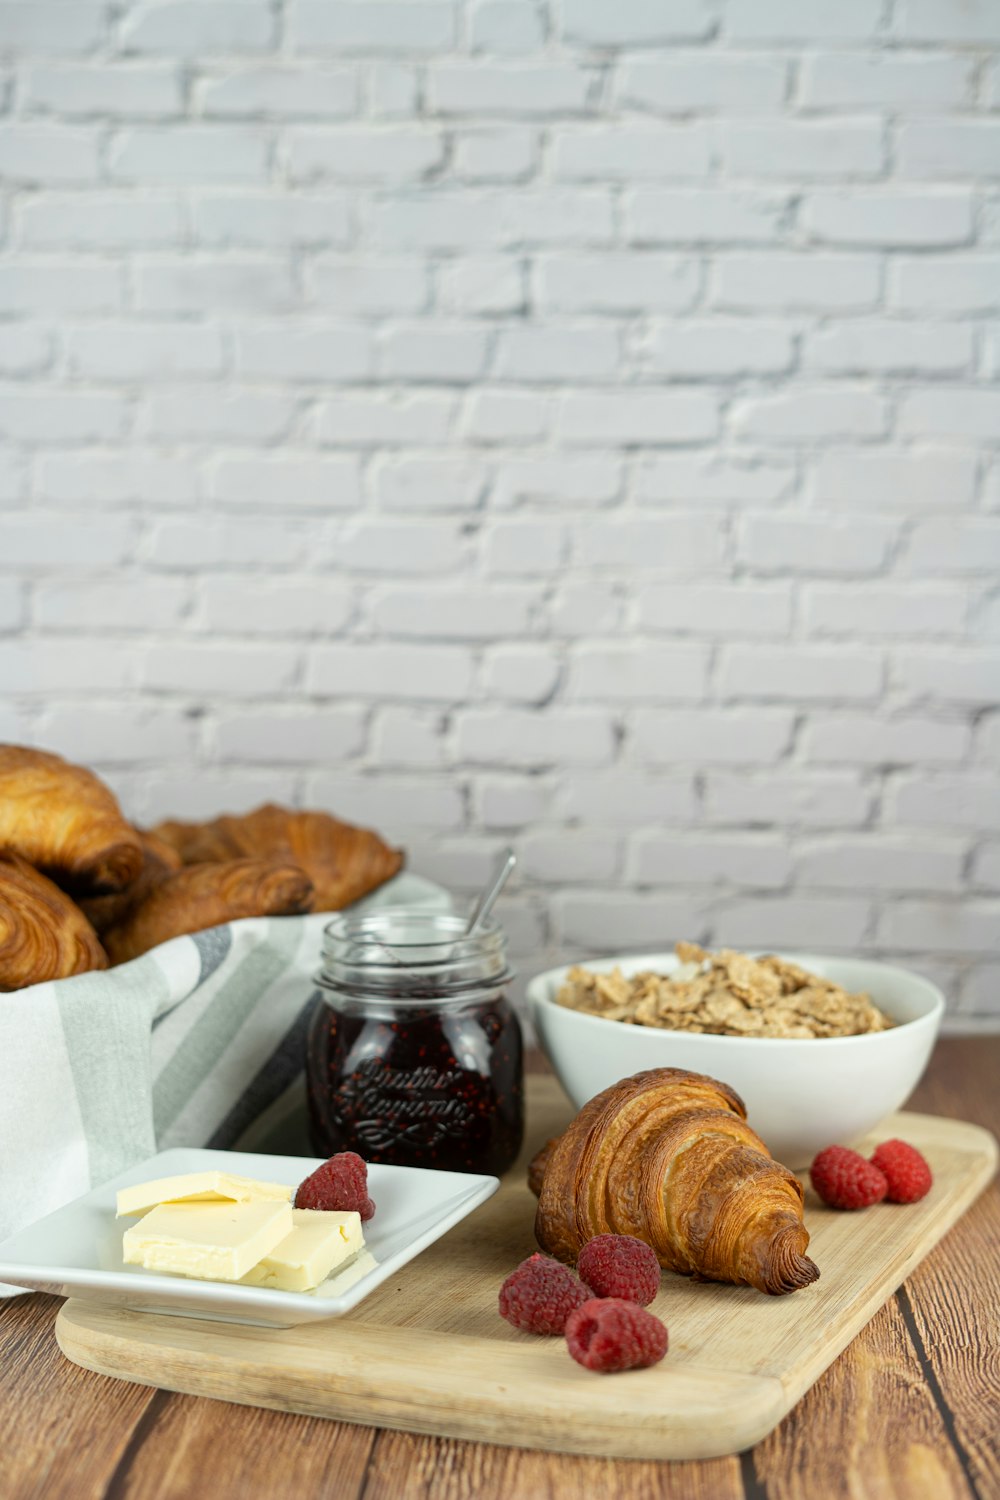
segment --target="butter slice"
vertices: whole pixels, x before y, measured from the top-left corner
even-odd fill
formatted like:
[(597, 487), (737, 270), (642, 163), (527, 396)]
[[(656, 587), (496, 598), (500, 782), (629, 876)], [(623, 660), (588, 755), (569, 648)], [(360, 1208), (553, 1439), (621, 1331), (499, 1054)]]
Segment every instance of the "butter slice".
[(210, 1170), (158, 1179), (119, 1190), (117, 1194), (117, 1217), (143, 1214), (160, 1204), (176, 1202), (217, 1201), (245, 1202), (266, 1201), (289, 1201), (293, 1191), (291, 1187), (275, 1183), (263, 1182), (217, 1170)]
[(287, 1237), (241, 1278), (243, 1284), (296, 1292), (312, 1290), (328, 1277), (334, 1268), (344, 1265), (362, 1250), (364, 1243), (359, 1212), (320, 1211), (292, 1209), (293, 1228)]
[(162, 1204), (156, 1207), (123, 1234), (123, 1257), (126, 1264), (138, 1264), (149, 1270), (211, 1280), (237, 1281), (284, 1240), (292, 1230), (292, 1210), (288, 1202), (265, 1202), (198, 1201)]

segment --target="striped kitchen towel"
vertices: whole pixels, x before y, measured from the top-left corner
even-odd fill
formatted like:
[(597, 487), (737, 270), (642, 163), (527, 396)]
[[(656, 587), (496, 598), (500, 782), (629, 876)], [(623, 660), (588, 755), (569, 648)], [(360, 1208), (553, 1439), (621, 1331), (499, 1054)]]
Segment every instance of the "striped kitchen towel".
[[(241, 1147), (286, 1100), (300, 1101), (305, 1032), (316, 994), (322, 932), (330, 913), (301, 917), (253, 918), (173, 940), (118, 968), (39, 985), (0, 997), (0, 1240), (155, 1152), (173, 1146)], [(358, 904), (356, 909), (401, 905), (448, 909), (449, 895), (430, 882), (404, 872)]]

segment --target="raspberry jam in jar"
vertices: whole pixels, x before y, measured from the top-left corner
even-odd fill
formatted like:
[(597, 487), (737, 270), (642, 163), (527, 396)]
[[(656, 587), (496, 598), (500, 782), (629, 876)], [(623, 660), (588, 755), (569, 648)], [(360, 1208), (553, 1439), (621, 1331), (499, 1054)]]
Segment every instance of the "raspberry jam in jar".
[(314, 1152), (325, 1157), (348, 1149), (373, 1162), (500, 1175), (511, 1166), (520, 1149), (523, 1131), (523, 1059), (520, 1026), (505, 993), (511, 977), (502, 928), (488, 919), (471, 938), (465, 936), (465, 919), (451, 914), (399, 908), (333, 918), (324, 931), (323, 967), (317, 977), (320, 993), (308, 1032), (306, 1070), (310, 1132)]

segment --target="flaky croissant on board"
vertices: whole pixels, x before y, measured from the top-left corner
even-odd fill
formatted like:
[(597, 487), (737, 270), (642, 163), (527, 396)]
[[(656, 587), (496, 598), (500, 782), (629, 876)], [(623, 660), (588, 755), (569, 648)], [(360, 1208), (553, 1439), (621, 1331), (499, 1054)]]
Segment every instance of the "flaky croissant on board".
[(815, 1282), (820, 1272), (806, 1254), (809, 1238), (803, 1222), (803, 1189), (791, 1171), (775, 1161), (746, 1122), (743, 1102), (727, 1084), (680, 1069), (663, 1068), (643, 1072), (617, 1083), (587, 1103), (562, 1136), (549, 1143), (530, 1165), (529, 1182), (539, 1196), (534, 1233), (542, 1249), (561, 1260), (574, 1263), (585, 1241), (601, 1233), (629, 1234), (650, 1243), (665, 1268), (700, 1279), (749, 1285), (773, 1295), (794, 1291)]
[(185, 864), (245, 858), (269, 858), (297, 864), (307, 872), (315, 887), (315, 910), (338, 910), (377, 888), (398, 872), (403, 863), (403, 852), (389, 847), (376, 833), (341, 821), (323, 812), (289, 810), (270, 803), (242, 816), (222, 816), (206, 823), (164, 822), (155, 827), (154, 834), (175, 848)]
[(51, 881), (17, 856), (0, 854), (0, 991), (7, 992), (92, 970), (107, 968), (107, 957), (92, 927), (74, 902)]
[(126, 821), (112, 792), (91, 772), (46, 751), (0, 744), (0, 849), (14, 852), (74, 894), (94, 894), (121, 889), (137, 877), (144, 861), (138, 833)]

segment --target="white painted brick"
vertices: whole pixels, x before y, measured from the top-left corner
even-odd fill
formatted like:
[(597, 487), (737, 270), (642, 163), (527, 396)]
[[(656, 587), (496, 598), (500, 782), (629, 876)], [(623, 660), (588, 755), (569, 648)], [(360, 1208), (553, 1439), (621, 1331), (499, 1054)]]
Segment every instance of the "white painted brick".
[(213, 247), (249, 247), (270, 248), (298, 245), (323, 247), (347, 245), (351, 232), (351, 214), (348, 200), (344, 195), (312, 194), (306, 197), (283, 194), (280, 200), (280, 211), (276, 211), (276, 198), (267, 194), (251, 195), (237, 193), (221, 195), (196, 194), (192, 197), (195, 241)]
[(516, 180), (528, 177), (535, 166), (538, 148), (538, 135), (535, 130), (517, 125), (460, 134), (455, 141), (453, 171), (455, 175), (469, 181)]
[(641, 763), (655, 766), (719, 764), (772, 764), (788, 751), (794, 725), (794, 714), (789, 710), (737, 711), (726, 709), (697, 709), (683, 708), (666, 711), (642, 710), (634, 717), (631, 743)]
[(469, 763), (505, 767), (556, 766), (561, 768), (608, 765), (614, 752), (613, 724), (608, 714), (595, 710), (577, 709), (545, 710), (540, 713), (514, 708), (478, 708), (458, 711), (455, 716), (457, 753), (460, 759)]
[(905, 391), (900, 400), (897, 422), (898, 431), (905, 436), (995, 441), (1000, 428), (1000, 390), (984, 388), (940, 385), (931, 389)]
[(883, 126), (880, 120), (869, 118), (840, 118), (835, 122), (809, 120), (748, 118), (722, 126), (722, 147), (727, 170), (736, 176), (809, 179), (870, 178), (880, 175), (884, 166)]
[(850, 52), (823, 51), (803, 58), (800, 70), (799, 92), (802, 104), (808, 108), (854, 109), (883, 106), (889, 108), (960, 108), (969, 101), (971, 68), (968, 58), (943, 54)]
[(414, 646), (401, 643), (352, 643), (317, 646), (311, 653), (306, 672), (306, 690), (312, 694), (383, 700), (443, 702), (460, 702), (468, 696), (472, 686), (473, 664), (471, 652), (463, 647), (431, 645)]
[(415, 637), (425, 639), (494, 640), (528, 633), (537, 601), (535, 590), (492, 584), (488, 588), (454, 587), (429, 590), (399, 589), (381, 593), (372, 603), (372, 617), (375, 624), (389, 636)]
[[(24, 621), (25, 611), (24, 591), (18, 581), (8, 578), (0, 578), (0, 631), (11, 631), (20, 629)], [(8, 732), (7, 727), (0, 727), (0, 734), (7, 738)], [(5, 717), (0, 719), (0, 726), (6, 726), (9, 720)], [(10, 724), (15, 725), (14, 715), (11, 715)], [(11, 727), (9, 734), (15, 733), (15, 728)]]
[(504, 243), (510, 246), (533, 245), (566, 245), (578, 249), (611, 242), (614, 237), (614, 211), (612, 193), (606, 188), (566, 188), (555, 186), (541, 190), (527, 189), (508, 195), (505, 200), (505, 222)]
[(274, 17), (264, 0), (153, 0), (132, 9), (122, 20), (121, 43), (125, 52), (142, 52), (200, 57), (208, 53), (259, 52), (271, 45), (274, 37)]
[(391, 125), (366, 128), (292, 128), (285, 133), (289, 176), (293, 184), (328, 180), (387, 183), (420, 180), (442, 165), (445, 140), (439, 131)]
[(749, 514), (741, 519), (737, 556), (757, 572), (840, 573), (854, 577), (878, 571), (883, 567), (898, 530), (898, 522), (887, 518), (847, 517), (829, 518), (782, 513)]
[(142, 684), (154, 692), (167, 692), (196, 695), (204, 693), (237, 698), (284, 692), (294, 685), (300, 657), (298, 647), (262, 645), (214, 645), (201, 642), (197, 644), (150, 646), (144, 650), (141, 676)]
[(878, 942), (921, 952), (951, 952), (963, 957), (971, 953), (1000, 954), (1000, 902), (983, 900), (974, 901), (967, 898), (962, 901), (906, 900), (895, 901), (882, 912), (878, 929)]
[(201, 78), (196, 91), (201, 113), (207, 117), (238, 117), (253, 120), (261, 116), (284, 118), (346, 118), (356, 111), (358, 99), (358, 83), (356, 71), (336, 67), (307, 68), (263, 66), (236, 71), (227, 71)]
[(732, 645), (722, 648), (719, 689), (723, 698), (808, 701), (840, 700), (847, 702), (874, 701), (883, 687), (884, 667), (881, 653), (870, 649), (839, 650), (815, 646), (751, 646)]
[(708, 124), (701, 122), (651, 125), (644, 122), (625, 122), (572, 127), (559, 127), (552, 130), (552, 171), (557, 179), (606, 181), (648, 179), (703, 178), (710, 169), (712, 140)]
[(0, 692), (15, 695), (40, 695), (65, 694), (73, 698), (98, 692), (131, 692), (136, 676), (136, 649), (103, 639), (82, 637), (79, 631), (68, 638), (47, 637), (43, 640), (28, 642), (0, 641)]
[(843, 320), (806, 333), (803, 345), (803, 363), (806, 370), (827, 374), (867, 375), (875, 372), (931, 374), (968, 374), (972, 372), (974, 356), (973, 328), (966, 324), (918, 323), (885, 320)]
[(843, 449), (832, 447), (818, 456), (813, 479), (813, 498), (820, 505), (856, 509), (862, 505), (882, 509), (907, 509), (926, 506), (938, 509), (971, 506), (975, 482), (975, 459), (972, 453), (917, 447), (906, 450), (878, 449)]
[(469, 18), (469, 39), (472, 50), (503, 53), (527, 53), (543, 44), (545, 35), (541, 16), (538, 6), (525, 0), (479, 0), (472, 7)]
[(557, 436), (569, 446), (602, 447), (612, 444), (658, 446), (707, 440), (715, 436), (718, 426), (718, 404), (715, 397), (704, 391), (673, 389), (619, 389), (599, 392), (571, 392), (560, 398), (557, 414)]
[(323, 51), (338, 53), (431, 53), (451, 47), (456, 33), (456, 4), (431, 0), (337, 0), (299, 0), (290, 19), (292, 47), (307, 54)]
[(600, 892), (556, 895), (552, 901), (553, 918), (561, 947), (568, 959), (578, 952), (603, 954), (624, 951), (671, 951), (676, 942), (683, 939), (696, 941), (707, 936), (708, 920), (705, 906), (690, 898), (675, 895), (629, 894), (609, 890)]
[(535, 392), (498, 388), (480, 388), (467, 398), (464, 422), (465, 435), (469, 440), (486, 444), (522, 444), (540, 440), (547, 433), (550, 421), (549, 405), (545, 396)]
[[(88, 577), (80, 582), (69, 582), (65, 579), (39, 579), (34, 586), (34, 622), (45, 630), (167, 630), (180, 622), (187, 604), (187, 582), (173, 577), (152, 577), (136, 574), (129, 577)], [(92, 550), (89, 564), (111, 564), (128, 549), (109, 537), (106, 519), (95, 531), (103, 531), (103, 540), (111, 542), (101, 557), (97, 551), (102, 537), (87, 542)], [(78, 565), (88, 565), (83, 554)], [(80, 537), (72, 537), (78, 550)]]
[(861, 41), (875, 38), (881, 20), (881, 8), (877, 0), (813, 0), (805, 7), (794, 0), (767, 0), (766, 5), (735, 1), (728, 6), (725, 23), (727, 38), (742, 42), (809, 43), (814, 42)]
[(292, 382), (335, 382), (367, 379), (375, 369), (372, 332), (361, 324), (291, 324), (286, 320), (269, 324), (245, 325), (236, 328), (234, 342), (236, 372), (240, 377), (253, 380)]
[(624, 614), (623, 586), (587, 580), (564, 585), (553, 598), (548, 613), (549, 628), (554, 637), (567, 639), (602, 637), (619, 633)]
[(297, 528), (291, 528), (286, 518), (240, 516), (217, 519), (171, 518), (159, 521), (153, 530), (148, 546), (148, 558), (154, 568), (174, 569), (189, 574), (195, 558), (201, 568), (237, 569), (287, 565), (299, 562), (308, 551), (308, 536)]
[(603, 455), (584, 456), (540, 454), (536, 456), (503, 456), (497, 466), (493, 503), (503, 509), (526, 502), (539, 505), (600, 506), (611, 502), (618, 496), (622, 482), (623, 466), (617, 458)]
[(985, 573), (995, 575), (1000, 567), (1000, 518), (956, 517), (931, 517), (917, 523), (910, 534), (908, 547), (903, 558), (903, 567), (909, 572), (937, 577), (943, 574)]
[(378, 351), (378, 367), (381, 377), (391, 380), (464, 384), (474, 381), (484, 373), (489, 347), (488, 336), (481, 326), (448, 325), (436, 320), (388, 327), (381, 334)]
[(776, 501), (786, 497), (794, 479), (795, 470), (788, 461), (730, 459), (713, 452), (643, 457), (637, 468), (635, 484), (636, 499), (645, 504), (705, 503), (722, 505)]
[[(109, 154), (110, 175), (116, 180), (141, 182), (145, 185), (168, 184), (200, 184), (206, 182), (261, 182), (266, 174), (268, 148), (265, 136), (261, 132), (225, 125), (140, 126), (121, 131), (112, 141)], [(246, 0), (236, 0), (241, 6)]]
[(553, 791), (540, 777), (530, 776), (479, 776), (474, 787), (473, 798), (476, 822), (487, 829), (502, 830), (535, 826), (546, 819)]
[(307, 785), (307, 795), (310, 805), (318, 806), (362, 826), (377, 828), (386, 839), (405, 842), (407, 830), (428, 828), (436, 831), (461, 827), (464, 821), (464, 804), (461, 788), (452, 781), (433, 780), (426, 776), (352, 776), (339, 772), (310, 775)]
[(996, 1016), (1000, 1009), (1000, 963), (984, 963), (975, 965), (966, 977), (963, 987), (962, 1010), (982, 1017), (990, 1023), (990, 1029), (995, 1028)]
[(829, 897), (818, 898), (777, 896), (772, 895), (739, 900), (718, 914), (714, 928), (714, 942), (720, 945), (741, 948), (856, 952), (872, 922), (871, 903), (860, 899)]
[(617, 74), (616, 97), (619, 104), (667, 115), (709, 112), (740, 114), (761, 111), (768, 113), (780, 108), (786, 93), (788, 70), (784, 60), (760, 55), (709, 54), (701, 52), (674, 52), (668, 57), (631, 57), (622, 59)]
[(672, 580), (642, 585), (637, 589), (639, 625), (645, 629), (676, 634), (733, 637), (781, 637), (790, 633), (792, 618), (792, 591), (788, 584), (757, 585), (743, 581), (733, 584), (679, 584)]
[(20, 314), (93, 313), (119, 310), (123, 301), (123, 281), (121, 267), (113, 264), (92, 264), (69, 260), (10, 260), (0, 267), (0, 312)]
[(198, 468), (190, 459), (138, 449), (103, 451), (70, 451), (65, 454), (44, 454), (39, 457), (36, 468), (36, 490), (40, 500), (70, 505), (94, 506), (140, 503), (149, 505), (156, 511), (162, 506), (189, 505), (197, 501), (199, 490)]
[(530, 833), (519, 841), (518, 853), (525, 878), (546, 883), (575, 885), (599, 883), (614, 879), (618, 872), (621, 859), (619, 841), (608, 834), (584, 832), (573, 830), (562, 830), (552, 833)]
[(183, 110), (182, 82), (179, 70), (171, 66), (140, 64), (126, 66), (119, 62), (113, 65), (96, 66), (92, 65), (40, 64), (29, 68), (23, 76), (21, 102), (32, 109), (70, 117), (104, 116), (146, 118), (179, 115)]
[(980, 705), (985, 708), (993, 707), (1000, 698), (1000, 651), (951, 649), (944, 651), (924, 648), (918, 653), (896, 652), (892, 664), (892, 680), (909, 700), (928, 700), (932, 703), (950, 703)]
[(621, 357), (621, 340), (617, 330), (601, 324), (581, 325), (560, 324), (509, 325), (499, 336), (492, 373), (494, 378), (533, 382), (583, 381), (588, 379), (605, 380), (615, 377)]
[(782, 888), (791, 877), (792, 860), (783, 840), (767, 835), (744, 835), (738, 839), (715, 835), (681, 838), (673, 833), (654, 832), (637, 836), (633, 842), (630, 867), (633, 878), (642, 885), (669, 885), (756, 888)]
[(22, 501), (26, 481), (25, 466), (21, 455), (0, 448), (0, 504), (11, 505)]
[(821, 312), (864, 310), (875, 306), (880, 294), (880, 265), (872, 256), (826, 255), (810, 252), (795, 254), (747, 253), (721, 257), (714, 266), (713, 305), (723, 309), (756, 311), (760, 309), (811, 310)]
[(625, 191), (623, 199), (624, 217), (628, 238), (641, 244), (682, 243), (717, 245), (771, 243), (778, 238), (788, 203), (787, 195), (770, 192), (713, 188), (670, 189), (650, 187)]
[(1000, 891), (1000, 841), (995, 840), (984, 844), (977, 849), (972, 864), (970, 877), (973, 885), (993, 891)]
[(705, 697), (709, 659), (708, 648), (700, 644), (666, 645), (657, 644), (593, 645), (580, 646), (570, 660), (564, 697), (571, 702), (695, 702)]
[(696, 816), (697, 808), (692, 775), (648, 775), (620, 766), (610, 771), (574, 773), (572, 777), (560, 776), (558, 796), (559, 812), (569, 821), (595, 827), (632, 827), (646, 829), (657, 820), (672, 826), (679, 823), (690, 823)]
[(442, 311), (451, 315), (500, 315), (516, 313), (525, 306), (524, 274), (520, 262), (505, 256), (484, 256), (449, 260), (440, 267), (438, 278), (438, 301)]
[(498, 575), (544, 574), (556, 572), (564, 565), (568, 551), (568, 532), (565, 526), (554, 521), (516, 518), (497, 521), (491, 528), (484, 541), (483, 558), (486, 572)]
[(942, 117), (902, 122), (899, 127), (897, 169), (899, 176), (934, 180), (940, 179), (980, 177), (986, 179), (1000, 176), (1000, 121)]
[(886, 821), (887, 826), (899, 825), (947, 829), (1000, 830), (1000, 780), (995, 776), (973, 772), (928, 775), (915, 771), (900, 776), (889, 788)]
[(408, 314), (421, 312), (428, 302), (429, 285), (426, 265), (420, 261), (380, 261), (373, 259), (354, 260), (339, 256), (321, 256), (316, 258), (307, 272), (306, 283), (311, 298), (325, 309), (352, 317), (395, 313)]
[(967, 757), (971, 737), (968, 725), (906, 715), (882, 721), (869, 714), (833, 713), (811, 713), (804, 727), (803, 750), (807, 761), (819, 764), (873, 765), (929, 765), (958, 763)]
[(889, 587), (868, 583), (862, 588), (854, 582), (842, 585), (807, 584), (803, 596), (803, 619), (806, 631), (812, 635), (889, 637), (946, 634), (959, 634), (963, 629), (967, 611), (965, 599), (953, 589), (908, 588), (904, 586)]
[(54, 331), (41, 325), (24, 323), (5, 326), (0, 342), (0, 371), (6, 376), (19, 376), (41, 373), (51, 366), (54, 348)]
[[(242, 635), (329, 635), (342, 630), (351, 617), (353, 606), (351, 590), (326, 576), (307, 575), (299, 577), (266, 578), (219, 574), (201, 576), (198, 624), (208, 632)], [(162, 586), (168, 580), (156, 580)]]
[(284, 446), (280, 452), (224, 455), (215, 462), (209, 473), (208, 492), (217, 505), (251, 509), (260, 508), (276, 512), (283, 507), (289, 510), (350, 511), (360, 504), (361, 486), (358, 462), (353, 456), (321, 456), (309, 451), (297, 453)]
[(89, 517), (84, 521), (77, 514), (47, 511), (0, 515), (0, 556), (4, 566), (16, 569), (89, 569), (114, 566), (126, 560), (134, 550), (138, 527), (132, 517)]
[(488, 115), (547, 116), (579, 112), (586, 109), (596, 76), (594, 71), (569, 62), (517, 63), (489, 63), (456, 61), (431, 63), (428, 68), (426, 83), (428, 107), (431, 112), (449, 115)]
[(561, 15), (562, 34), (566, 39), (587, 45), (604, 46), (644, 45), (705, 38), (711, 31), (716, 21), (715, 7), (707, 0), (675, 0), (667, 7), (654, 0), (623, 0), (611, 7), (602, 0), (563, 0)]
[(751, 398), (734, 403), (732, 413), (733, 430), (739, 437), (782, 443), (798, 443), (804, 440), (852, 437), (875, 437), (884, 433), (887, 420), (886, 401), (871, 390), (831, 386), (811, 388), (799, 385), (776, 395)]
[(480, 459), (466, 455), (409, 454), (403, 457), (380, 460), (377, 465), (371, 487), (381, 506), (387, 510), (418, 513), (438, 511), (474, 511), (479, 505), (487, 484), (487, 468)]
[(128, 416), (128, 402), (121, 396), (71, 389), (33, 387), (23, 390), (10, 387), (0, 390), (0, 435), (15, 441), (41, 446), (114, 440), (123, 434)]
[(9, 185), (57, 185), (96, 181), (100, 174), (98, 132), (79, 126), (68, 127), (19, 122), (0, 125), (0, 175)]
[(783, 373), (790, 369), (795, 357), (794, 329), (790, 325), (769, 323), (760, 319), (736, 320), (717, 318), (712, 320), (690, 319), (652, 325), (646, 351), (646, 364), (652, 374), (694, 378), (735, 376), (747, 373)]
[(587, 256), (568, 256), (540, 257), (537, 263), (537, 298), (540, 309), (561, 312), (636, 312), (683, 309), (691, 306), (698, 296), (700, 282), (699, 266), (695, 260), (646, 252), (629, 252)]
[(290, 304), (293, 294), (291, 271), (287, 264), (274, 260), (242, 258), (163, 257), (140, 258), (135, 264), (136, 303), (140, 311), (148, 313), (220, 312), (237, 309), (250, 309), (257, 313), (284, 309)]
[(761, 772), (755, 775), (732, 771), (710, 771), (705, 780), (705, 815), (709, 822), (727, 825), (774, 826), (781, 828), (851, 828), (867, 821), (873, 799), (855, 771), (792, 771), (784, 767), (780, 772)]
[(482, 683), (485, 696), (490, 703), (543, 704), (550, 699), (558, 683), (560, 675), (560, 663), (558, 655), (548, 647), (498, 646), (489, 651), (484, 662)]
[(1000, 41), (1000, 18), (991, 0), (965, 0), (959, 7), (948, 0), (901, 0), (894, 19), (894, 34), (901, 39), (920, 42), (971, 43)]
[(495, 194), (479, 194), (472, 198), (466, 191), (449, 190), (444, 192), (427, 192), (415, 197), (408, 194), (397, 194), (374, 201), (368, 213), (369, 229), (376, 243), (390, 249), (446, 249), (473, 250), (492, 247), (503, 238), (503, 200)]
[(419, 80), (417, 68), (394, 61), (373, 61), (369, 67), (369, 107), (373, 116), (387, 118), (413, 117), (418, 111)]
[(5, 49), (13, 53), (33, 53), (38, 52), (62, 54), (85, 53), (100, 43), (104, 36), (108, 17), (108, 9), (104, 1), (74, 0), (69, 6), (62, 0), (14, 0), (0, 5), (0, 34), (3, 38)]
[(105, 324), (70, 328), (66, 334), (67, 367), (72, 376), (102, 380), (156, 379), (189, 376), (205, 377), (222, 374), (225, 358), (221, 330), (212, 326), (186, 326), (138, 323)]
[(152, 823), (164, 818), (213, 819), (222, 811), (236, 813), (249, 811), (265, 802), (278, 800), (291, 807), (296, 801), (295, 780), (290, 773), (284, 775), (272, 768), (265, 774), (239, 772), (230, 767), (223, 771), (187, 767), (179, 774), (158, 769), (145, 775), (133, 815), (145, 822)]
[(356, 754), (363, 744), (365, 720), (362, 712), (352, 708), (310, 708), (222, 715), (211, 726), (210, 747), (213, 758), (253, 764), (262, 763), (290, 764), (337, 763)]
[(723, 539), (716, 518), (710, 515), (683, 514), (651, 518), (623, 516), (593, 518), (575, 528), (574, 554), (577, 561), (587, 567), (607, 567), (628, 569), (651, 568), (667, 574), (694, 574), (698, 576), (718, 570), (723, 555)]
[(331, 559), (339, 568), (373, 574), (432, 575), (454, 571), (467, 561), (468, 549), (460, 524), (436, 519), (409, 521), (357, 519), (349, 523), (334, 540)]
[(440, 715), (402, 706), (390, 706), (378, 711), (374, 717), (371, 734), (371, 752), (375, 764), (380, 767), (421, 768), (436, 768), (442, 766), (446, 759), (443, 722)]
[(1000, 310), (1000, 256), (951, 256), (922, 257), (909, 259), (900, 258), (889, 268), (889, 305), (910, 312), (988, 312)]
[(969, 241), (973, 233), (973, 203), (971, 194), (963, 191), (907, 192), (870, 189), (865, 191), (828, 190), (810, 193), (803, 204), (801, 218), (803, 226), (813, 239), (832, 244), (865, 246), (926, 246), (959, 245)]
[(48, 709), (37, 726), (37, 735), (42, 744), (65, 747), (76, 762), (91, 765), (98, 761), (106, 765), (144, 763), (162, 764), (167, 759), (192, 760), (195, 754), (196, 725), (182, 714), (173, 711), (138, 707), (125, 716), (119, 708), (77, 704), (67, 709)]
[(144, 399), (140, 426), (144, 436), (159, 440), (233, 440), (249, 444), (267, 444), (287, 433), (295, 408), (290, 394), (274, 392), (263, 393), (256, 390), (190, 386), (174, 390), (150, 391)]
[(932, 841), (913, 838), (893, 839), (881, 834), (826, 840), (802, 846), (796, 869), (796, 878), (811, 889), (829, 889), (909, 891), (957, 891), (961, 888), (965, 845), (958, 841)]
[(458, 398), (441, 392), (429, 393), (392, 394), (346, 391), (319, 402), (317, 409), (317, 434), (320, 442), (338, 446), (431, 446), (447, 442), (456, 417)]
[[(24, 201), (19, 208), (20, 244), (26, 248), (42, 250), (74, 246), (91, 251), (109, 251), (115, 249), (169, 247), (180, 245), (183, 232), (182, 206), (176, 198), (138, 196), (134, 193), (46, 193)], [(111, 265), (98, 268), (106, 274), (112, 273)]]

